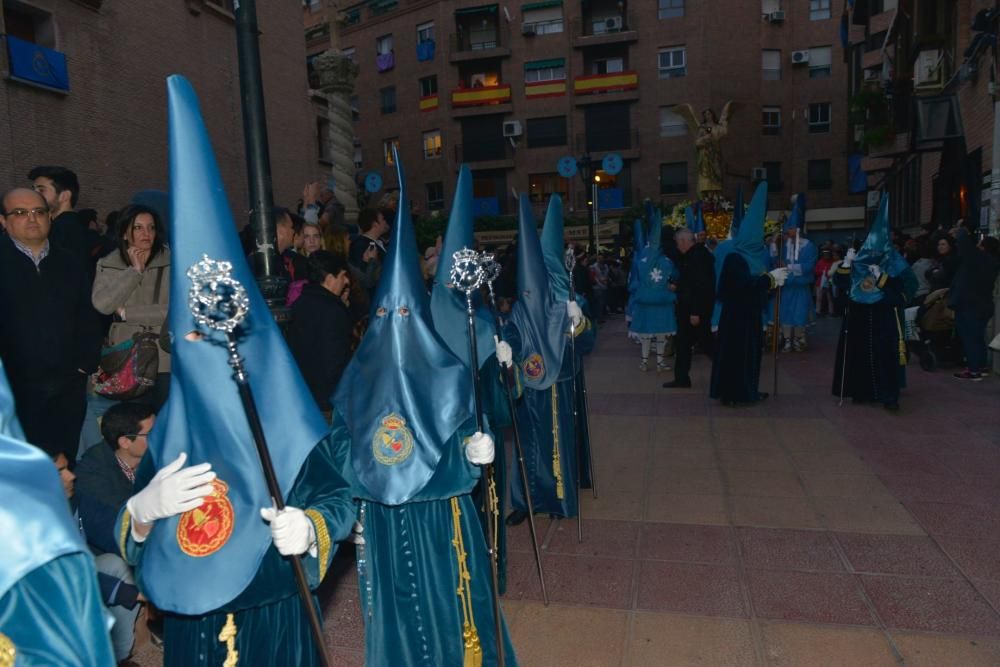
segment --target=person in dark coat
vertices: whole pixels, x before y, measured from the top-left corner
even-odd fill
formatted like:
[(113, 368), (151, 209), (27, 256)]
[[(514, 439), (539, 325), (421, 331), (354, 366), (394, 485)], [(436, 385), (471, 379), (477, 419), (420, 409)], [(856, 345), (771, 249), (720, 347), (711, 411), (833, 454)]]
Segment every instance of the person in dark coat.
[(714, 258), (704, 245), (697, 242), (691, 230), (683, 229), (675, 233), (679, 274), (676, 293), (677, 297), (676, 308), (678, 330), (674, 371), (674, 380), (663, 384), (663, 388), (683, 388), (691, 386), (690, 373), (693, 346), (698, 343), (704, 352), (711, 355), (712, 349), (711, 318), (715, 300), (715, 275)]
[(767, 194), (766, 182), (758, 187), (729, 252), (723, 258), (717, 284), (718, 299), (721, 303), (718, 340), (714, 350), (710, 396), (721, 400), (724, 405), (733, 406), (742, 403), (753, 403), (768, 397), (767, 393), (759, 390), (763, 329), (762, 323), (763, 311), (771, 290), (782, 285), (790, 270), (782, 266), (767, 272), (763, 259), (764, 251), (763, 231)]
[(20, 421), (29, 439), (53, 454), (64, 453), (69, 461), (74, 461), (86, 408), (86, 388), (88, 376), (97, 369), (102, 336), (100, 319), (90, 302), (90, 284), (82, 259), (49, 242), (51, 213), (42, 195), (27, 189), (14, 189), (2, 197), (7, 237), (0, 239), (0, 356), (6, 365)]
[[(51, 226), (49, 240), (52, 245), (63, 248), (76, 258), (92, 260), (92, 240), (89, 234), (87, 219), (75, 210), (79, 196), (79, 182), (75, 172), (60, 166), (36, 166), (29, 172), (28, 179), (32, 181), (32, 188), (43, 197), (51, 213)], [(85, 267), (92, 281), (94, 273), (94, 267), (91, 260)]]
[(1000, 242), (991, 237), (984, 238), (977, 248), (967, 229), (957, 225), (951, 232), (956, 240), (959, 261), (948, 297), (949, 306), (955, 311), (955, 326), (965, 352), (968, 367), (963, 371), (954, 374), (957, 379), (977, 381), (982, 380), (982, 372), (986, 370), (988, 361), (985, 339), (985, 328), (994, 313), (993, 290), (1000, 267)]
[(346, 298), (350, 290), (350, 274), (348, 264), (339, 256), (320, 250), (311, 254), (308, 260), (310, 282), (304, 286), (301, 296), (292, 306), (292, 320), (288, 333), (289, 347), (320, 410), (326, 412), (331, 410), (330, 399), (351, 356), (351, 349), (353, 321)]

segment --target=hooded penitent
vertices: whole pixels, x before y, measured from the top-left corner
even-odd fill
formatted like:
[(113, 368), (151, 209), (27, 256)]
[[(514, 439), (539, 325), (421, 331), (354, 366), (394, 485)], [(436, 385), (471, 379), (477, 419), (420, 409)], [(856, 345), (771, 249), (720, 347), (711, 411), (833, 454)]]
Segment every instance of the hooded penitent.
[[(373, 309), (368, 331), (344, 373), (332, 402), (351, 435), (351, 466), (366, 491), (365, 498), (387, 505), (401, 505), (420, 492), (429, 482), (442, 455), (442, 447), (451, 440), (460, 427), (473, 417), (473, 391), (469, 369), (436, 333), (418, 259), (415, 233), (409, 210), (405, 179), (399, 157), (394, 155), (400, 187), (399, 205), (392, 240), (372, 304)], [(430, 377), (435, 387), (445, 387), (447, 391), (429, 394)]]
[(565, 301), (569, 299), (570, 277), (565, 265), (564, 242), (564, 229), (563, 208), (561, 198), (558, 194), (553, 194), (550, 198), (540, 240), (544, 260), (554, 298), (558, 301)]
[[(453, 264), (453, 254), (465, 248), (472, 248), (475, 242), (473, 228), (472, 176), (468, 166), (463, 165), (460, 169), (452, 208), (442, 246), (430, 299), (430, 307), (435, 330), (451, 352), (469, 366), (470, 360), (466, 299), (464, 293), (452, 286), (450, 274)], [(473, 302), (477, 341), (478, 362), (481, 367), (494, 352), (493, 336), (496, 332), (493, 318), (477, 290), (473, 295)]]
[(764, 243), (764, 223), (767, 205), (767, 183), (763, 182), (758, 185), (747, 211), (734, 238), (719, 244), (716, 249), (715, 256), (715, 267), (717, 288), (726, 257), (733, 252), (739, 253), (746, 261), (752, 277), (765, 272), (764, 258), (767, 252)]
[(547, 269), (530, 204), (527, 195), (521, 195), (520, 204), (517, 268), (518, 298), (512, 309), (511, 321), (521, 335), (521, 362), (525, 385), (532, 390), (545, 390), (557, 381), (562, 365), (569, 322), (565, 303), (556, 297), (551, 286)]
[(742, 185), (738, 186), (729, 235), (730, 238), (735, 237), (737, 233), (745, 213), (744, 193)]
[(867, 304), (877, 303), (882, 300), (883, 294), (874, 275), (870, 271), (870, 265), (879, 265), (882, 271), (892, 277), (900, 275), (908, 266), (905, 259), (896, 251), (892, 244), (889, 232), (889, 193), (883, 193), (877, 215), (870, 229), (867, 237), (851, 267), (852, 284), (850, 297), (855, 302)]
[(218, 609), (238, 596), (253, 579), (272, 540), (269, 526), (259, 518), (259, 509), (272, 504), (221, 333), (204, 331), (201, 341), (185, 335), (199, 329), (187, 305), (191, 281), (185, 272), (205, 256), (232, 264), (231, 276), (246, 288), (250, 311), (237, 331), (240, 353), (246, 360), (247, 372), (280, 487), (287, 497), (304, 462), (327, 429), (245, 261), (194, 90), (182, 76), (168, 78), (169, 135), (172, 229), (169, 331), (173, 340), (170, 395), (150, 436), (149, 454), (158, 469), (187, 452), (189, 465), (208, 461), (217, 475), (214, 492), (199, 509), (159, 521), (144, 544), (143, 571), (157, 573), (143, 579), (144, 592), (161, 610), (195, 616)]

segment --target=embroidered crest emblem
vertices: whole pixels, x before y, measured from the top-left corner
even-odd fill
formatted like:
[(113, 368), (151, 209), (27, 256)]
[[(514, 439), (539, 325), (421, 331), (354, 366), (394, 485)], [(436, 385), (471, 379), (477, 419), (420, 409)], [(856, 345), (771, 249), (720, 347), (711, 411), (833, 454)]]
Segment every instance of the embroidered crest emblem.
[(204, 557), (216, 552), (226, 543), (232, 534), (234, 523), (234, 509), (227, 496), (228, 485), (220, 479), (216, 479), (212, 482), (213, 490), (211, 495), (207, 496), (202, 506), (186, 512), (181, 515), (177, 528), (177, 540), (182, 552), (193, 557)]
[(375, 458), (379, 463), (389, 466), (399, 464), (409, 458), (413, 450), (413, 436), (404, 419), (397, 414), (392, 413), (382, 419), (381, 424), (373, 436), (372, 447)]
[(862, 291), (867, 292), (872, 292), (879, 291), (876, 284), (876, 281), (873, 276), (869, 275), (862, 280), (860, 287)]
[(540, 378), (544, 373), (544, 362), (540, 354), (534, 353), (527, 358), (523, 363), (523, 369), (526, 376), (530, 379), (534, 380)]
[(663, 280), (663, 275), (659, 268), (654, 268), (649, 275), (651, 282), (658, 283)]
[(13, 667), (17, 656), (17, 651), (13, 642), (9, 637), (2, 633), (0, 633), (0, 667)]

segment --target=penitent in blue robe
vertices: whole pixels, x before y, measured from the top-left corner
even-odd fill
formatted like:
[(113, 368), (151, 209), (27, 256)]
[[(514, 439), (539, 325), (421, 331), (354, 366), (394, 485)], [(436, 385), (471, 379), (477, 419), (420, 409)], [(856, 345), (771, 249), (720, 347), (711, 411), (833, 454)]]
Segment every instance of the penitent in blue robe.
[(649, 335), (676, 334), (677, 324), (675, 310), (676, 294), (669, 289), (670, 282), (678, 279), (679, 273), (671, 260), (659, 253), (648, 252), (636, 259), (637, 275), (637, 283), (635, 292), (630, 302), (633, 304), (631, 330), (636, 334)]
[[(365, 623), (365, 661), (371, 667), (387, 665), (416, 666), (462, 665), (465, 649), (463, 634), (465, 618), (458, 593), (460, 566), (455, 544), (457, 527), (464, 545), (465, 563), (469, 571), (473, 622), (477, 631), (485, 665), (497, 665), (489, 559), (476, 504), (471, 497), (472, 488), (479, 483), (480, 469), (467, 461), (462, 442), (477, 429), (472, 419), (441, 447), (441, 455), (428, 482), (416, 494), (397, 506), (377, 502), (358, 478), (351, 462), (351, 436), (339, 415), (335, 414), (331, 436), (337, 447), (338, 468), (351, 485), (356, 498), (361, 501), (360, 519), (363, 523), (365, 544), (357, 550), (362, 615)], [(503, 623), (505, 664), (515, 666), (518, 661)]]
[[(780, 315), (781, 326), (802, 327), (808, 325), (813, 306), (814, 267), (818, 259), (817, 246), (807, 239), (802, 238), (797, 259), (792, 254), (792, 242), (786, 242), (784, 246), (785, 257), (783, 264), (790, 272), (781, 290)], [(767, 321), (773, 321), (774, 304), (775, 298), (773, 294), (768, 307), (769, 316)], [(772, 269), (777, 265), (772, 260)]]

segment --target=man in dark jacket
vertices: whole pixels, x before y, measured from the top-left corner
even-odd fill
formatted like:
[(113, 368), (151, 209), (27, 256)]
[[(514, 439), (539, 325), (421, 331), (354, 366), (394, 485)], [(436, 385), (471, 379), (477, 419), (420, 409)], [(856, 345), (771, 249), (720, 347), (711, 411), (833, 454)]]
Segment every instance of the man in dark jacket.
[(320, 250), (311, 254), (308, 259), (310, 281), (292, 306), (292, 320), (288, 332), (288, 345), (320, 410), (328, 414), (331, 410), (330, 399), (351, 356), (353, 319), (350, 314), (347, 299), (350, 289), (350, 274), (348, 264), (340, 257), (329, 252)]
[[(51, 230), (48, 238), (52, 245), (63, 248), (79, 259), (91, 259), (92, 244), (88, 232), (87, 222), (76, 210), (80, 189), (77, 175), (72, 171), (62, 166), (36, 166), (29, 172), (28, 178), (32, 183), (32, 188), (43, 197), (51, 212)], [(85, 267), (92, 282), (96, 268), (89, 261)]]
[(712, 355), (711, 318), (715, 296), (714, 258), (704, 245), (697, 242), (691, 230), (683, 229), (675, 233), (675, 241), (678, 252), (678, 268), (680, 276), (676, 286), (676, 312), (678, 328), (674, 369), (674, 380), (663, 384), (664, 388), (691, 388), (690, 371), (694, 343), (699, 343), (703, 352)]
[(51, 216), (49, 208), (41, 195), (29, 189), (15, 189), (6, 193), (2, 200), (8, 238), (0, 238), (0, 355), (7, 369), (20, 420), (28, 439), (53, 454), (64, 453), (69, 461), (74, 462), (85, 411), (87, 377), (97, 369), (102, 337), (99, 318), (91, 303), (91, 286), (81, 259), (50, 243)]
[(959, 224), (951, 232), (956, 239), (959, 263), (948, 296), (949, 305), (955, 312), (955, 326), (965, 352), (968, 368), (953, 375), (958, 379), (980, 381), (988, 363), (985, 329), (993, 314), (993, 291), (1000, 267), (1000, 251), (997, 239), (986, 237), (977, 247), (967, 229)]

